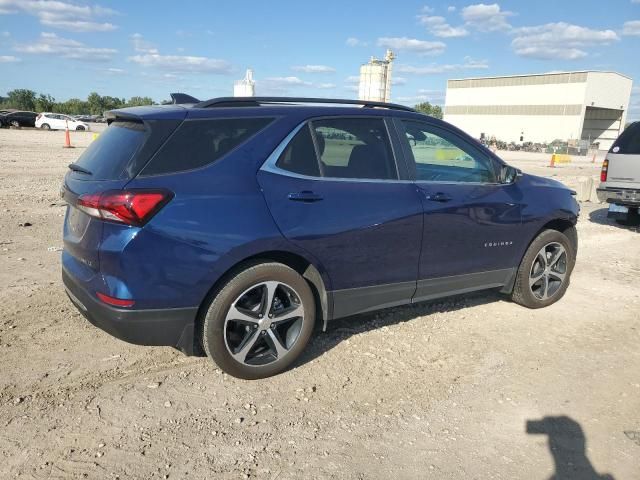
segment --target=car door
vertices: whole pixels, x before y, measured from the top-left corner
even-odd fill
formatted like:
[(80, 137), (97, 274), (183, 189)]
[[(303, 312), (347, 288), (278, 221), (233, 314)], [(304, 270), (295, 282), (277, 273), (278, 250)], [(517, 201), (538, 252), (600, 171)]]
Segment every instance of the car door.
[(406, 177), (406, 167), (396, 161), (400, 147), (395, 137), (395, 149), (388, 133), (390, 124), (381, 117), (359, 117), (321, 118), (299, 125), (274, 152), (259, 172), (258, 179), (276, 223), (285, 237), (311, 254), (330, 278), (333, 303), (333, 319), (381, 307), (409, 303), (415, 291), (422, 233), (422, 206), (414, 186)]
[(415, 300), (434, 298), (445, 294), (501, 286), (509, 282), (519, 262), (517, 252), (522, 251), (524, 238), (520, 235), (521, 215), (521, 194), (517, 183), (502, 184), (499, 180), (499, 163), (482, 147), (452, 128), (448, 129), (446, 124), (397, 118), (396, 123), (410, 167), (413, 171), (424, 209), (424, 229), (418, 281)]

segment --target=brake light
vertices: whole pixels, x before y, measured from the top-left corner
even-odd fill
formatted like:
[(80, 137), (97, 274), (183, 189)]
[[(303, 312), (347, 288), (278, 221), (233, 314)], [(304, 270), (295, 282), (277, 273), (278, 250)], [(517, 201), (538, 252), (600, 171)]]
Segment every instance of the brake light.
[(93, 217), (134, 226), (141, 226), (148, 222), (161, 208), (173, 198), (173, 194), (165, 190), (129, 190), (127, 191), (110, 191), (94, 194), (87, 194), (79, 197), (76, 204), (79, 209)]
[(97, 292), (96, 295), (101, 301), (109, 305), (119, 307), (130, 307), (134, 305), (134, 300), (126, 299), (121, 299), (114, 297), (109, 296), (99, 292)]
[(38, 114), (36, 118), (38, 121), (42, 116), (42, 114)]
[(609, 164), (609, 160), (605, 159), (603, 162), (601, 170), (600, 181), (602, 182), (606, 182), (607, 178), (608, 168)]

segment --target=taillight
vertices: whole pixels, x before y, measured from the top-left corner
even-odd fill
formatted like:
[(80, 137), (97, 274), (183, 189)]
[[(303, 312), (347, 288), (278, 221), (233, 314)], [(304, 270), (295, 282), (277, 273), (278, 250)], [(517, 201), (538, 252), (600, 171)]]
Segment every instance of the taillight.
[(609, 164), (609, 160), (605, 159), (603, 162), (601, 170), (600, 181), (602, 182), (606, 182), (607, 178), (608, 168)]
[(79, 209), (93, 217), (134, 226), (141, 226), (148, 222), (173, 196), (171, 192), (164, 190), (129, 190), (125, 191), (110, 191), (94, 194), (86, 194), (79, 197), (76, 204)]
[(126, 299), (122, 299), (114, 297), (109, 296), (99, 292), (97, 292), (96, 295), (101, 301), (109, 305), (119, 307), (130, 307), (135, 304), (135, 300)]
[(39, 120), (42, 116), (42, 114), (38, 114), (36, 118), (36, 120)]

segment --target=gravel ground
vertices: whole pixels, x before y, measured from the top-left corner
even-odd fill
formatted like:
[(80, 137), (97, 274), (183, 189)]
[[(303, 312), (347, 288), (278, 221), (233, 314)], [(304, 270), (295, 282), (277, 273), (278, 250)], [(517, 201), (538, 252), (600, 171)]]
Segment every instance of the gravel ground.
[[(563, 301), (543, 310), (526, 310), (491, 292), (389, 310), (340, 321), (313, 338), (307, 352), (295, 368), (269, 380), (246, 382), (224, 375), (207, 358), (189, 358), (172, 349), (130, 346), (90, 326), (65, 297), (60, 278), (61, 227), (65, 208), (57, 194), (66, 167), (91, 140), (91, 133), (71, 133), (76, 149), (63, 149), (64, 133), (29, 130), (0, 130), (0, 351), (0, 478), (256, 478), (273, 479), (332, 478), (336, 479), (443, 478), (503, 479), (592, 478), (607, 473), (618, 479), (640, 479), (640, 238), (637, 229), (621, 227), (606, 219), (604, 206), (584, 203), (579, 225), (580, 252), (569, 290)], [(504, 157), (527, 172), (554, 176), (572, 185), (585, 176), (597, 176), (599, 165), (586, 159), (553, 170), (546, 167), (548, 156), (505, 152)]]

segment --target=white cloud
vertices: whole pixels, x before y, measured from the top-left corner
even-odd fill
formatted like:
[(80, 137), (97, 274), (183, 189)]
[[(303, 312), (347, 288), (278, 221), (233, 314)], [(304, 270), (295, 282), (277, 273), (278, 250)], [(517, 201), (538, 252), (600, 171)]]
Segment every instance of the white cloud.
[(345, 82), (350, 83), (359, 83), (360, 77), (357, 75), (350, 75), (352, 76), (348, 76), (345, 80)]
[(292, 66), (291, 68), (292, 70), (307, 73), (334, 73), (336, 70), (332, 67), (324, 65), (303, 65), (301, 66)]
[(426, 41), (408, 38), (406, 37), (383, 37), (378, 38), (377, 45), (383, 47), (389, 48), (402, 51), (403, 50), (414, 52), (423, 55), (438, 55), (443, 53), (446, 46), (443, 42), (437, 41)]
[(20, 59), (14, 56), (0, 56), (0, 63), (16, 63), (21, 61)]
[(424, 6), (422, 9), (422, 12), (426, 14), (430, 14), (434, 12), (435, 11), (434, 8), (428, 6)]
[(391, 84), (394, 85), (404, 85), (407, 83), (407, 79), (403, 77), (393, 77), (392, 75), (392, 79)]
[(588, 53), (583, 49), (586, 47), (607, 45), (620, 39), (613, 30), (596, 30), (581, 26), (558, 22), (543, 25), (519, 28), (514, 31), (515, 37), (512, 42), (512, 47), (517, 55), (540, 59), (552, 59), (573, 60), (586, 57)]
[(463, 8), (461, 14), (463, 19), (467, 25), (483, 32), (489, 32), (505, 30), (509, 30), (511, 26), (506, 19), (514, 13), (507, 11), (502, 11), (500, 6), (496, 3), (490, 5), (481, 3), (480, 4), (470, 5)]
[[(640, 20), (636, 20), (634, 21), (629, 21), (624, 23), (623, 28), (622, 34), (624, 35), (633, 36), (640, 36)], [(635, 3), (640, 3), (640, 0), (637, 0), (639, 1)]]
[(323, 89), (332, 89), (336, 87), (336, 85), (332, 83), (322, 83), (318, 84), (315, 84), (316, 88)]
[(145, 40), (144, 40), (143, 36), (139, 33), (134, 33), (130, 38), (135, 51), (140, 53), (155, 54), (159, 53), (158, 49), (151, 43)]
[(145, 67), (152, 67), (171, 72), (212, 73), (210, 74), (224, 74), (231, 73), (232, 67), (227, 61), (213, 58), (197, 56), (179, 55), (162, 55), (158, 53), (147, 53), (128, 57), (128, 60)]
[(98, 62), (110, 60), (117, 51), (116, 49), (90, 47), (78, 41), (57, 36), (55, 33), (51, 33), (43, 32), (36, 42), (28, 44), (20, 44), (16, 45), (15, 50), (19, 52), (31, 54), (53, 55), (64, 58), (85, 61), (94, 61)]
[(418, 15), (419, 23), (425, 26), (430, 33), (437, 37), (448, 38), (463, 37), (469, 34), (468, 30), (462, 26), (454, 27), (447, 23), (444, 17), (440, 16)]
[(0, 14), (8, 14), (23, 13), (37, 17), (41, 24), (49, 27), (78, 32), (102, 32), (114, 30), (118, 28), (111, 23), (96, 21), (96, 17), (108, 16), (116, 14), (115, 10), (94, 5), (78, 5), (58, 0), (0, 0)]
[(456, 7), (454, 6), (449, 6), (447, 9), (448, 12), (454, 12), (456, 11)]
[(106, 68), (108, 69), (104, 69), (104, 73), (106, 73), (112, 75), (122, 75), (127, 73), (124, 69), (118, 68)]
[(368, 43), (361, 40), (355, 37), (349, 37), (345, 42), (347, 46), (352, 47), (363, 47), (368, 46)]
[(0, 33), (0, 37), (5, 38), (9, 38), (11, 36), (10, 32), (6, 31), (4, 31)]
[(481, 70), (488, 69), (489, 66), (486, 60), (476, 60), (469, 57), (465, 57), (464, 62), (460, 64), (432, 64), (424, 66), (415, 66), (402, 64), (395, 67), (395, 70), (400, 73), (419, 75), (440, 74), (454, 71), (469, 70)]

